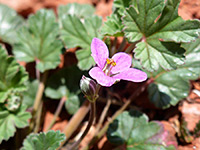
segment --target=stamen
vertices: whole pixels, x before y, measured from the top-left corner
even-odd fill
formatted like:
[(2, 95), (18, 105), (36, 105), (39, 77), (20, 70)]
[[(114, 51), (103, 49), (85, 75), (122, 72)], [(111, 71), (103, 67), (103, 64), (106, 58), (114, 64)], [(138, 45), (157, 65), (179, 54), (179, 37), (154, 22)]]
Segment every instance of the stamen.
[(116, 62), (112, 59), (107, 58), (106, 60), (107, 64), (111, 64), (112, 66), (116, 66)]
[(107, 64), (110, 64), (111, 62), (109, 58), (106, 59)]

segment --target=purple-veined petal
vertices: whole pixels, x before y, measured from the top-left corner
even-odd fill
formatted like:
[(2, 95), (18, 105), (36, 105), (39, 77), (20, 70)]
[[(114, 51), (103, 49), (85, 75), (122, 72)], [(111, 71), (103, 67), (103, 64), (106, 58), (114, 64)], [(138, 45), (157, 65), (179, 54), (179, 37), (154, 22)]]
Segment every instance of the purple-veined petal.
[(144, 72), (140, 70), (132, 68), (128, 68), (128, 69), (116, 75), (114, 75), (115, 78), (129, 81), (136, 82), (141, 82), (146, 80), (147, 78), (147, 74)]
[(97, 38), (93, 38), (91, 45), (91, 50), (92, 54), (91, 54), (94, 59), (94, 60), (98, 66), (102, 69), (103, 69), (106, 62), (106, 60), (109, 56), (109, 52), (107, 47), (105, 43), (101, 40)]
[(112, 71), (111, 69), (112, 74), (113, 74), (117, 73), (122, 72), (127, 69), (130, 68), (132, 62), (131, 58), (132, 57), (127, 54), (123, 52), (118, 52), (120, 53), (116, 53), (112, 58), (116, 63), (116, 66), (113, 66)]
[(103, 86), (109, 87), (113, 85), (115, 83), (116, 79), (112, 77), (110, 77), (106, 75), (105, 74), (101, 69), (102, 68), (97, 67), (93, 67), (89, 72), (89, 75), (94, 79), (98, 82), (97, 83)]

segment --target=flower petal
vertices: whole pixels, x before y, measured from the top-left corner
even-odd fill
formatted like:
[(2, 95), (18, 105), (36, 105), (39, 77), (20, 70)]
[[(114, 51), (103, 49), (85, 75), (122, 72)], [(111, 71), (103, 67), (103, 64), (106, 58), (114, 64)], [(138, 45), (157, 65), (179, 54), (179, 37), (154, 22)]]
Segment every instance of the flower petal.
[(114, 78), (125, 80), (131, 81), (134, 82), (141, 82), (146, 80), (147, 78), (147, 74), (144, 72), (140, 70), (132, 68), (130, 68), (116, 75), (114, 75)]
[(104, 86), (109, 87), (113, 85), (115, 83), (116, 79), (112, 77), (110, 77), (106, 75), (105, 74), (101, 69), (102, 68), (97, 67), (93, 67), (89, 72), (90, 76), (97, 81), (100, 85)]
[(127, 69), (130, 68), (132, 62), (131, 58), (132, 57), (127, 54), (123, 52), (118, 52), (120, 53), (116, 53), (112, 58), (116, 63), (116, 66), (113, 67), (111, 71), (113, 75), (114, 74), (117, 73), (122, 72), (122, 71)]
[(104, 68), (106, 61), (106, 60), (109, 56), (109, 52), (107, 47), (105, 43), (101, 40), (97, 38), (93, 38), (91, 45), (91, 50), (92, 54), (91, 54), (94, 59), (94, 60), (98, 66), (102, 69)]

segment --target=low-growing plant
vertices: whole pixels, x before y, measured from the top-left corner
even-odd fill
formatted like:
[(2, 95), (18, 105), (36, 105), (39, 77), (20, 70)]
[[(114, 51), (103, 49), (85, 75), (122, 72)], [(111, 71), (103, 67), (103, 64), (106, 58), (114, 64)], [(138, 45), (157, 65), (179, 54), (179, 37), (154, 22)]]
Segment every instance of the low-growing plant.
[[(118, 149), (122, 144), (126, 150), (173, 150), (177, 148), (176, 142), (168, 138), (168, 133), (161, 122), (153, 120), (149, 121), (148, 116), (137, 107), (127, 110), (132, 101), (146, 90), (150, 101), (157, 109), (165, 109), (175, 105), (188, 96), (190, 89), (190, 80), (197, 80), (200, 75), (200, 20), (183, 20), (178, 14), (179, 0), (114, 0), (112, 13), (104, 23), (100, 16), (95, 15), (95, 8), (87, 4), (82, 5), (75, 3), (59, 6), (56, 15), (53, 10), (42, 9), (31, 15), (25, 20), (12, 9), (4, 5), (0, 4), (0, 38), (1, 42), (0, 53), (0, 143), (3, 143), (15, 135), (16, 138), (20, 136), (25, 138), (19, 138), (10, 149), (34, 150), (45, 149), (51, 150), (65, 147), (70, 150), (77, 149), (80, 143), (86, 135), (96, 120), (95, 134), (84, 150), (92, 148), (97, 141), (106, 135), (108, 140)], [(113, 115), (109, 119), (105, 118), (117, 91), (115, 87), (119, 88), (121, 79), (128, 82), (124, 82), (126, 91), (130, 82), (142, 82), (134, 89), (127, 89), (132, 92), (128, 96), (122, 93), (118, 98), (120, 105), (116, 111), (112, 110)], [(53, 118), (46, 129), (41, 126), (43, 106), (46, 99), (51, 100), (60, 100)], [(68, 114), (72, 116), (63, 131), (55, 131), (51, 130), (63, 107), (64, 105)], [(77, 61), (72, 61), (69, 65), (62, 67), (61, 62), (61, 56), (69, 53), (70, 48), (76, 48), (75, 55)], [(89, 120), (86, 128), (78, 140), (71, 134), (77, 135), (78, 127), (90, 110)], [(102, 99), (106, 100), (106, 104), (100, 116), (96, 117), (96, 103)], [(22, 61), (28, 64), (32, 62), (32, 72), (36, 74), (31, 76), (29, 71), (26, 71), (26, 65), (20, 65)], [(197, 134), (197, 126), (195, 132)]]

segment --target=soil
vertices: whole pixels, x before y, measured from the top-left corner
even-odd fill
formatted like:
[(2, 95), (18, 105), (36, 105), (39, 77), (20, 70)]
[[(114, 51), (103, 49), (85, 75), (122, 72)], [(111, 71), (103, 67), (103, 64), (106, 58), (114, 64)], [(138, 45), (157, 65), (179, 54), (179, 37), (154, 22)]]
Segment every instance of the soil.
[[(179, 138), (180, 132), (180, 126), (183, 120), (186, 122), (185, 128), (190, 132), (194, 132), (195, 125), (200, 121), (200, 79), (195, 81), (191, 82), (191, 91), (189, 96), (181, 102), (176, 107), (172, 107), (166, 110), (159, 110), (149, 103), (148, 99), (145, 93), (137, 98), (141, 100), (139, 101), (132, 102), (139, 107), (142, 106), (146, 114), (152, 119), (161, 121), (164, 125), (165, 129), (169, 132), (170, 138), (174, 140), (178, 150), (200, 150), (200, 138), (194, 138), (196, 137), (187, 138), (191, 135), (186, 135), (185, 138), (190, 140), (182, 140)], [(42, 8), (52, 8), (56, 11), (58, 5), (76, 2), (79, 3), (85, 3), (94, 5), (96, 8), (96, 14), (101, 15), (105, 21), (106, 17), (112, 13), (112, 6), (113, 0), (0, 0), (0, 3), (6, 4), (10, 7), (14, 8), (17, 12), (26, 18), (29, 14), (34, 13), (38, 10)], [(180, 16), (185, 20), (192, 19), (200, 19), (200, 0), (181, 0), (180, 6), (178, 11)], [(48, 124), (52, 118), (58, 102), (52, 101), (48, 102), (44, 104), (46, 114), (44, 119), (43, 130), (45, 131)], [(61, 131), (66, 125), (68, 123), (66, 113), (64, 109), (63, 110), (55, 125), (54, 125), (52, 129), (56, 130), (60, 129)], [(113, 147), (107, 140), (105, 135), (97, 144), (94, 149), (112, 149)], [(93, 134), (95, 130), (95, 125), (88, 135), (80, 145), (85, 147)], [(119, 106), (113, 106), (111, 110), (107, 113), (111, 114), (115, 112), (112, 112)], [(130, 90), (133, 87), (139, 85), (133, 84), (128, 84)], [(105, 104), (99, 104), (103, 106), (96, 111), (102, 111), (102, 109)], [(67, 55), (73, 56), (74, 49)], [(60, 64), (61, 68), (64, 64), (69, 62), (64, 62)], [(127, 94), (130, 92), (126, 90), (123, 94)], [(67, 56), (63, 56), (62, 59), (64, 61)], [(121, 149), (125, 148), (122, 145), (120, 148)], [(122, 88), (124, 83), (121, 83)]]

